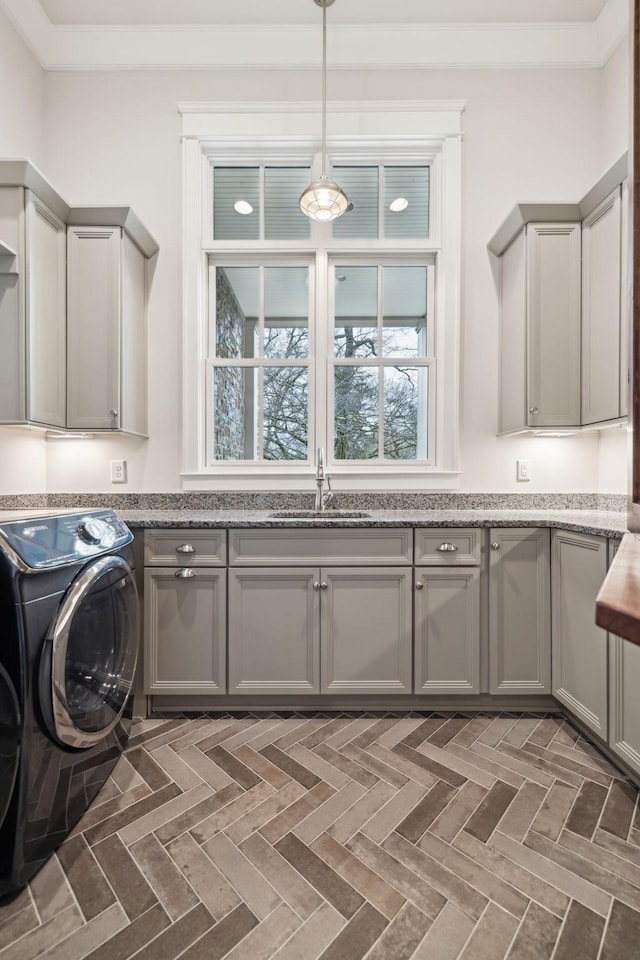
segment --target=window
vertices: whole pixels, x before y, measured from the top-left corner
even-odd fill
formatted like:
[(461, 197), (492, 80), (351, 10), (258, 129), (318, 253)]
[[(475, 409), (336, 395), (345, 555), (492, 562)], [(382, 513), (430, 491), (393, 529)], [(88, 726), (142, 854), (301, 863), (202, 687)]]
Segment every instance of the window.
[(201, 136), (185, 140), (186, 215), (185, 220), (185, 488), (297, 486), (315, 464), (316, 447), (324, 447), (329, 468), (343, 480), (343, 488), (382, 481), (396, 486), (425, 486), (425, 475), (447, 487), (457, 470), (458, 204), (459, 143), (457, 137), (354, 139), (329, 144), (333, 175), (346, 191), (351, 207), (341, 219), (328, 224), (312, 223), (298, 211), (298, 196), (318, 172), (311, 142), (303, 137), (225, 141)]

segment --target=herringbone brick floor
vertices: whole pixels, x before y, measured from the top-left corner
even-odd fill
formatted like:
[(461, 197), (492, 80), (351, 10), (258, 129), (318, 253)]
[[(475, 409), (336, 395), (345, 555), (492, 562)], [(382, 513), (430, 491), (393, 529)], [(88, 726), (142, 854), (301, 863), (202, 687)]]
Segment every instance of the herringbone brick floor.
[(640, 814), (637, 791), (562, 718), (407, 716), (283, 716), (147, 720), (135, 725), (129, 747), (96, 801), (57, 853), (13, 904), (0, 908), (0, 960), (174, 960), (409, 960), (635, 960), (640, 957)]

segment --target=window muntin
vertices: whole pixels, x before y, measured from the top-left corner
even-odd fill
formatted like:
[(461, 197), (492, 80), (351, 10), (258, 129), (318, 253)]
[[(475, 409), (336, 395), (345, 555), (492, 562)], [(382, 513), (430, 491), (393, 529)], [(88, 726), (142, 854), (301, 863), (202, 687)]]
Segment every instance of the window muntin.
[(347, 212), (332, 224), (333, 239), (382, 240), (395, 240), (428, 239), (430, 235), (430, 194), (431, 182), (429, 165), (344, 166), (338, 165), (333, 167), (333, 177), (342, 187), (351, 203)]

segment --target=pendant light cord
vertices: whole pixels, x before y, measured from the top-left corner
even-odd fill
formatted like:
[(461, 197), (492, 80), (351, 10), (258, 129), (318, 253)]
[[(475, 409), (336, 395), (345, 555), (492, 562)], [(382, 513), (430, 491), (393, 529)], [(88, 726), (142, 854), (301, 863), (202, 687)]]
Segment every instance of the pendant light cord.
[(321, 176), (326, 178), (326, 3), (323, 3), (323, 55), (322, 78), (322, 165)]

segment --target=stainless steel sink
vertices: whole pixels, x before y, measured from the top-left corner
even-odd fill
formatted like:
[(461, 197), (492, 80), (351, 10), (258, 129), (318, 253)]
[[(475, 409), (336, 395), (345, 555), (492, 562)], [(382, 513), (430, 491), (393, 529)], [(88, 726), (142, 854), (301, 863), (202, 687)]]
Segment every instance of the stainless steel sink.
[(329, 509), (324, 511), (304, 510), (278, 511), (269, 514), (269, 517), (275, 519), (309, 519), (313, 520), (350, 519), (361, 519), (370, 518), (372, 514), (361, 511), (337, 510)]

